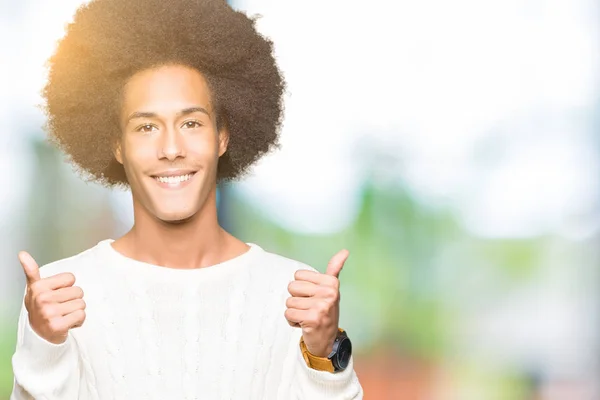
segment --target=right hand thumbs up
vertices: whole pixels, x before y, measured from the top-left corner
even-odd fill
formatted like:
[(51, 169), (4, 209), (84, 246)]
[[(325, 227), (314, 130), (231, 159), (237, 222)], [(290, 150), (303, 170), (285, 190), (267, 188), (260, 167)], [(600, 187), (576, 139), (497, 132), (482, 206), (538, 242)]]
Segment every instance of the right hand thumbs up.
[(57, 344), (65, 343), (69, 330), (82, 325), (86, 316), (85, 311), (86, 305), (83, 299), (83, 291), (80, 287), (74, 286), (75, 276), (71, 273), (62, 273), (42, 279), (40, 278), (39, 267), (33, 258), (27, 252), (21, 251), (18, 256), (27, 279), (27, 288), (24, 303), (29, 315), (29, 321), (32, 328), (39, 336), (52, 343)]

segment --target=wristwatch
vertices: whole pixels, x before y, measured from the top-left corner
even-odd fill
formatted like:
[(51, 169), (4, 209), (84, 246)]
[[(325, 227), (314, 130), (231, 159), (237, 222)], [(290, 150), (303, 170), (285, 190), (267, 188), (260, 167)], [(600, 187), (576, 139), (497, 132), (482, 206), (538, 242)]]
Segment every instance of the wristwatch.
[(300, 341), (300, 348), (304, 359), (311, 368), (318, 370), (330, 372), (337, 372), (345, 370), (348, 366), (351, 358), (352, 346), (349, 338), (344, 330), (338, 328), (338, 333), (332, 347), (331, 353), (326, 357), (317, 357), (309, 352), (302, 337)]
[(340, 329), (334, 342), (332, 352), (326, 357), (332, 362), (335, 372), (336, 372), (345, 370), (348, 366), (351, 358), (352, 352), (352, 344), (345, 331)]

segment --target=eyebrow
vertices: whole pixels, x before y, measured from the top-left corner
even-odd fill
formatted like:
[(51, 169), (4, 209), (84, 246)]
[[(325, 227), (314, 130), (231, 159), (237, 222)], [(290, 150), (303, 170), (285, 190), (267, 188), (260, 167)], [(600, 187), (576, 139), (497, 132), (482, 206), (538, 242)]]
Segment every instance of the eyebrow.
[[(179, 117), (187, 115), (198, 112), (203, 113), (209, 116), (211, 115), (206, 109), (202, 107), (197, 106), (195, 107), (191, 107), (180, 110), (177, 114), (177, 117)], [(142, 118), (157, 118), (159, 114), (152, 112), (147, 112), (140, 111), (131, 113), (128, 117), (127, 122), (133, 119)]]

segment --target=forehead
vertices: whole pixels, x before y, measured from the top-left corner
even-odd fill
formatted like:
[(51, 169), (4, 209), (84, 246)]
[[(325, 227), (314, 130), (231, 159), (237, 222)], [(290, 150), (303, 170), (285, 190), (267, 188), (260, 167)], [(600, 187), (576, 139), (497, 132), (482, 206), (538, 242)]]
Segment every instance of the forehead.
[(177, 112), (183, 108), (200, 105), (210, 111), (211, 97), (207, 82), (203, 75), (195, 69), (179, 65), (168, 65), (144, 70), (137, 73), (128, 80), (124, 88), (123, 107), (122, 111), (126, 113), (140, 110), (159, 113)]

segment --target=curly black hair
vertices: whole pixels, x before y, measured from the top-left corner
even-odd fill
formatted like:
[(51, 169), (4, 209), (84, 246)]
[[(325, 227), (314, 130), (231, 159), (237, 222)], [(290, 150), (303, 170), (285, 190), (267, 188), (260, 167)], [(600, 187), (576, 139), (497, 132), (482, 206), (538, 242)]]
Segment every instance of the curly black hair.
[(218, 162), (217, 181), (236, 179), (243, 175), (254, 162), (278, 145), (283, 108), (282, 100), (286, 84), (274, 59), (272, 42), (258, 33), (255, 27), (256, 19), (234, 10), (223, 0), (94, 0), (79, 8), (49, 62), (48, 81), (43, 91), (49, 140), (63, 151), (79, 172), (89, 179), (107, 186), (128, 186), (123, 166), (115, 160), (113, 150), (121, 134), (119, 119), (123, 87), (128, 79), (138, 71), (167, 64), (180, 64), (194, 68), (206, 77), (218, 117), (218, 125), (225, 124), (230, 134), (228, 149)]

